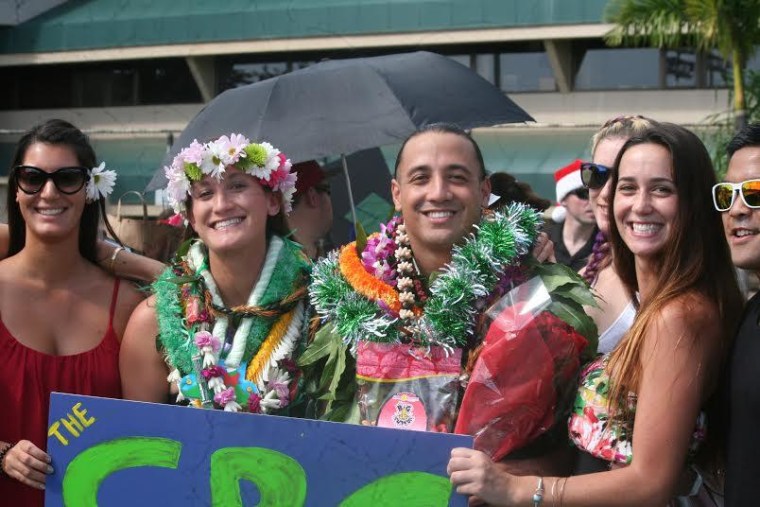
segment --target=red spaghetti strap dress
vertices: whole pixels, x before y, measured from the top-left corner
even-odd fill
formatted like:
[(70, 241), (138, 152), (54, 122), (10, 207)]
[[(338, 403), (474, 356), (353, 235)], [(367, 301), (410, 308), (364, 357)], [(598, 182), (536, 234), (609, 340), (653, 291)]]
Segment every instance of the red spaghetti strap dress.
[[(67, 356), (54, 356), (36, 351), (20, 343), (11, 335), (0, 318), (0, 357), (2, 361), (0, 374), (0, 441), (16, 442), (25, 438), (46, 451), (49, 404), (50, 393), (54, 391), (114, 398), (121, 398), (121, 392), (118, 359), (119, 341), (112, 324), (119, 286), (119, 279), (115, 280), (109, 314), (109, 324), (103, 339), (95, 348), (79, 354)], [(42, 506), (44, 502), (44, 492), (25, 485), (4, 475), (0, 476), (0, 506)]]

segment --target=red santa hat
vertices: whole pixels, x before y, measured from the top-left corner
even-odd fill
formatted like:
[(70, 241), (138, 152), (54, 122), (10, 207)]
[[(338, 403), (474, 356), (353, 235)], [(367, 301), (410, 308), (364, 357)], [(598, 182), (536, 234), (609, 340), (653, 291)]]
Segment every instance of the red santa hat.
[(552, 212), (552, 219), (556, 222), (564, 222), (567, 211), (561, 203), (564, 198), (571, 192), (583, 187), (583, 180), (581, 180), (581, 160), (575, 160), (562, 168), (557, 170), (554, 174), (554, 180), (556, 184), (557, 196), (557, 204)]
[(580, 168), (582, 160), (576, 160), (556, 171), (554, 175), (556, 186), (556, 198), (557, 204), (552, 212), (552, 220), (556, 222), (563, 222), (566, 215), (566, 211), (565, 207), (561, 205), (561, 201), (570, 193), (584, 186), (581, 177), (581, 172)]

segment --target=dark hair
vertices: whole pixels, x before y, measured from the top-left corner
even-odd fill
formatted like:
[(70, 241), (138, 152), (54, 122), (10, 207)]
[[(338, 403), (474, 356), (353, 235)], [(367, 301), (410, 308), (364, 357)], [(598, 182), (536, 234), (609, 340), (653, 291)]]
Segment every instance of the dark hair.
[[(657, 288), (656, 292), (642, 304), (633, 326), (610, 356), (611, 386), (610, 403), (617, 408), (624, 408), (622, 401), (627, 392), (637, 392), (641, 373), (641, 344), (647, 330), (667, 304), (687, 294), (698, 293), (716, 305), (723, 334), (721, 345), (724, 358), (740, 316), (743, 300), (739, 291), (720, 215), (707, 203), (711, 202), (711, 189), (716, 180), (710, 156), (699, 138), (689, 130), (674, 124), (662, 123), (627, 141), (618, 155), (612, 175), (612, 189), (617, 187), (620, 163), (627, 150), (637, 145), (654, 144), (666, 148), (671, 155), (672, 176), (679, 196), (677, 210), (668, 243), (659, 256), (659, 268), (653, 286)], [(613, 210), (617, 192), (613, 191), (609, 208), (610, 236), (616, 270), (630, 294), (638, 290), (633, 254), (624, 243), (614, 219)]]
[[(80, 165), (87, 168), (94, 168), (96, 164), (96, 156), (88, 138), (84, 133), (70, 123), (59, 119), (51, 119), (32, 128), (23, 134), (18, 143), (11, 163), (7, 204), (9, 232), (9, 256), (18, 253), (25, 245), (26, 226), (16, 199), (18, 188), (14, 167), (22, 164), (28, 150), (34, 143), (41, 143), (70, 148), (75, 154)], [(86, 203), (80, 220), (79, 233), (79, 251), (82, 256), (93, 263), (97, 263), (96, 250), (101, 212), (104, 207), (104, 198), (97, 201)], [(110, 225), (105, 224), (111, 232)]]
[(726, 148), (729, 160), (733, 156), (736, 151), (746, 147), (760, 147), (760, 123), (753, 123), (747, 125), (733, 137)]
[(518, 181), (514, 176), (505, 172), (494, 172), (488, 177), (491, 184), (491, 192), (500, 198), (490, 207), (493, 209), (499, 209), (514, 202), (518, 202), (526, 204), (539, 211), (544, 211), (551, 205), (550, 201), (542, 198), (535, 193), (528, 183)]
[(394, 171), (394, 178), (396, 178), (399, 165), (401, 161), (402, 155), (407, 143), (412, 139), (422, 134), (431, 132), (435, 133), (452, 134), (459, 136), (469, 141), (473, 147), (480, 170), (480, 178), (482, 182), (486, 177), (486, 173), (484, 161), (481, 150), (478, 145), (472, 137), (470, 133), (455, 124), (449, 123), (433, 123), (421, 127), (404, 140), (400, 148), (395, 162)]

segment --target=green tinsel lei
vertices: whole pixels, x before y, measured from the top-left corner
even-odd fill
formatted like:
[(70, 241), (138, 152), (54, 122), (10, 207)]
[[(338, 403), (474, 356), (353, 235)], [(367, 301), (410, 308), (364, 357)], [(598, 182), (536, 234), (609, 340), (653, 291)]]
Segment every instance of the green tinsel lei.
[[(156, 298), (156, 309), (160, 342), (170, 364), (184, 373), (193, 371), (192, 356), (198, 352), (193, 339), (197, 326), (186, 323), (182, 287), (187, 285), (187, 289), (203, 299), (200, 276), (183, 272), (182, 265), (174, 264), (164, 270), (151, 287)], [(285, 238), (277, 262), (265, 292), (259, 302), (260, 307), (278, 302), (291, 294), (294, 289), (307, 283), (309, 271), (309, 262), (298, 245)], [(275, 319), (257, 318), (253, 322), (246, 346), (244, 357), (249, 358), (253, 356), (269, 332)]]
[[(519, 264), (528, 253), (542, 225), (542, 220), (537, 212), (522, 204), (513, 204), (504, 211), (487, 214), (477, 227), (476, 232), (468, 237), (462, 245), (455, 246), (452, 252), (452, 261), (432, 283), (424, 314), (421, 318), (414, 339), (421, 345), (463, 346), (474, 331), (476, 302), (492, 292), (506, 268)], [(357, 294), (340, 273), (337, 254), (333, 254), (316, 264), (312, 273), (311, 300), (318, 313), (331, 322), (344, 341), (354, 347), (359, 340), (393, 342), (402, 338), (396, 322), (377, 302), (368, 300)]]

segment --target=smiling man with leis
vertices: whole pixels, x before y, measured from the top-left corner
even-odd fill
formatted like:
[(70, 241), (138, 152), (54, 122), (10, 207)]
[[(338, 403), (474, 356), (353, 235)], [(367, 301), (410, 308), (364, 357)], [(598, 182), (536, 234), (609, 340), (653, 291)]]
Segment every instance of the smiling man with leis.
[(177, 254), (177, 259), (153, 285), (154, 295), (133, 314), (124, 340), (121, 361), (125, 397), (148, 401), (166, 401), (170, 383), (176, 387), (179, 399), (198, 407), (289, 415), (300, 413), (302, 397), (299, 387), (302, 378), (294, 360), (303, 349), (308, 326), (306, 292), (310, 264), (298, 245), (282, 237), (278, 227), (281, 212), (289, 212), (296, 179), (287, 157), (268, 143), (253, 143), (238, 133), (203, 144), (196, 141), (181, 151), (165, 170), (168, 181), (167, 195), (176, 212), (183, 213), (199, 239), (193, 240)]
[[(306, 370), (313, 396), (325, 400), (324, 418), (378, 426), (448, 432), (481, 433), (492, 421), (482, 422), (471, 408), (481, 401), (484, 363), (493, 360), (493, 351), (509, 340), (493, 339), (493, 343), (484, 343), (489, 326), (484, 317), (485, 310), (511, 290), (539, 275), (556, 301), (524, 328), (537, 332), (518, 341), (523, 347), (510, 355), (511, 365), (523, 378), (536, 367), (535, 384), (547, 383), (538, 370), (548, 370), (548, 385), (558, 381), (573, 391), (582, 348), (596, 336), (592, 321), (583, 313), (581, 302), (593, 299), (578, 275), (561, 266), (544, 266), (531, 257), (531, 251), (543, 260), (544, 235), (539, 239), (541, 220), (537, 212), (520, 204), (511, 205), (504, 213), (482, 211), (491, 192), (478, 146), (467, 133), (450, 125), (433, 125), (415, 133), (403, 144), (397, 160), (392, 193), (398, 215), (367, 239), (351, 243), (314, 265), (310, 298), (323, 323), (299, 362)], [(530, 428), (554, 424), (554, 417), (567, 408), (554, 401), (554, 389), (541, 400), (549, 411), (529, 423)], [(534, 439), (545, 427), (511, 442), (508, 451), (501, 444), (493, 446), (495, 460)], [(535, 361), (518, 356), (530, 348), (557, 352), (555, 364), (550, 357)], [(560, 350), (536, 341), (549, 332), (569, 348)], [(497, 387), (503, 391), (514, 387), (513, 377)], [(510, 332), (521, 332), (512, 321)], [(508, 313), (515, 322), (523, 316)], [(563, 370), (559, 363), (575, 366)]]

